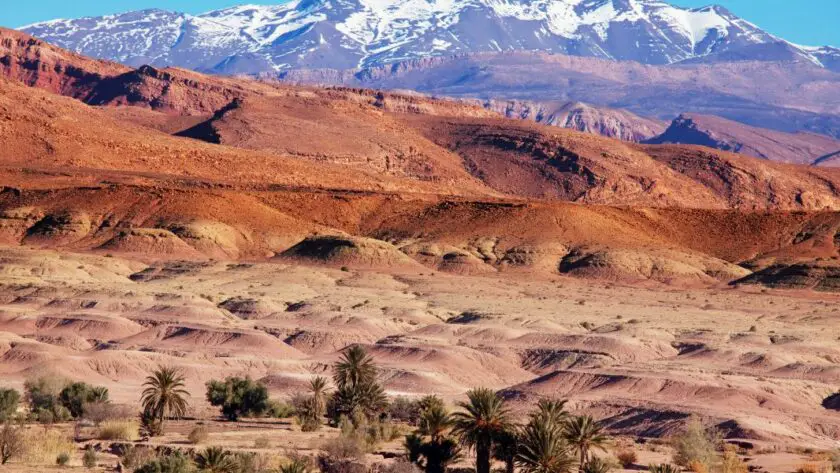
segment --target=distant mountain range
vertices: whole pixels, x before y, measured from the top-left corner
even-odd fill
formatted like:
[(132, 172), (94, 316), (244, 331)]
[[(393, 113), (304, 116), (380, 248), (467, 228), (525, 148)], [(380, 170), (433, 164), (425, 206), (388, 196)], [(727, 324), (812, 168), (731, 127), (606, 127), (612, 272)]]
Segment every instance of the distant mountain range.
[(21, 30), (57, 45), (90, 56), (118, 61), (130, 65), (178, 66), (206, 72), (227, 74), (273, 72), (301, 68), (353, 69), (378, 66), (422, 58), (493, 52), (528, 51), (621, 60), (658, 65), (686, 62), (711, 62), (737, 60), (800, 60), (833, 70), (840, 70), (840, 49), (829, 47), (804, 47), (785, 41), (718, 6), (690, 9), (679, 8), (659, 0), (297, 0), (273, 6), (242, 5), (195, 16), (162, 10), (144, 10), (109, 16), (51, 21), (25, 26)]
[(225, 75), (246, 74), (286, 82), (416, 91), (431, 95), (469, 99), (506, 116), (633, 141), (699, 144), (785, 162), (833, 164), (840, 162), (840, 48), (799, 46), (770, 34), (719, 6), (686, 10), (658, 0), (299, 0), (272, 6), (243, 5), (195, 16), (161, 10), (146, 10), (101, 17), (49, 21), (21, 28), (27, 33), (81, 54), (136, 65), (174, 66)]

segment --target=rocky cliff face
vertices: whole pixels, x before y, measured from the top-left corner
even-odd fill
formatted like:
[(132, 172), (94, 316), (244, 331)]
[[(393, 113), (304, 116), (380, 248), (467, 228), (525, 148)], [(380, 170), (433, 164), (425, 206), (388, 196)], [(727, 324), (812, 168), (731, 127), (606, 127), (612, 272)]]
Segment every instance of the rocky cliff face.
[(515, 101), (489, 100), (484, 102), (484, 106), (509, 118), (528, 120), (543, 124), (590, 133), (632, 142), (640, 142), (654, 137), (663, 132), (665, 127), (664, 123), (657, 120), (644, 118), (623, 110), (595, 107), (579, 102), (557, 103), (544, 103), (528, 101)]

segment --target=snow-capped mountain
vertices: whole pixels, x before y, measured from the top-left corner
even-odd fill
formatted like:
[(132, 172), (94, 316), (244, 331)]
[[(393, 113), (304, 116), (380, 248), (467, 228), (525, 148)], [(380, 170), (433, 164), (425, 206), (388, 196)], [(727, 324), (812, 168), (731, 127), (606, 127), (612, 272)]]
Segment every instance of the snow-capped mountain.
[(538, 51), (636, 61), (648, 64), (669, 64), (687, 60), (744, 59), (777, 60), (802, 59), (833, 69), (840, 69), (840, 50), (828, 47), (808, 48), (786, 42), (717, 6), (694, 9), (679, 8), (659, 0), (294, 0), (281, 5), (265, 6), (244, 5), (210, 12), (196, 16), (160, 10), (147, 10), (101, 17), (50, 21), (21, 28), (30, 34), (82, 54), (119, 61), (131, 65), (177, 66), (215, 73), (253, 73), (302, 68), (347, 69), (376, 66), (425, 57), (496, 51)]

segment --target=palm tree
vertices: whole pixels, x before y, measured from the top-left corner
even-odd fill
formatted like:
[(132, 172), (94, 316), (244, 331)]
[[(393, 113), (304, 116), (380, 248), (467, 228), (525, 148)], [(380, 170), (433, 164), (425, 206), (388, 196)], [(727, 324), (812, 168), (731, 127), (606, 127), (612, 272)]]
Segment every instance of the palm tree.
[(94, 387), (90, 393), (89, 403), (103, 403), (108, 402), (109, 398), (109, 392), (108, 388), (104, 387)]
[(563, 435), (562, 425), (553, 422), (552, 418), (535, 415), (527, 425), (521, 430), (519, 438), (518, 453), (516, 459), (518, 464), (525, 473), (570, 473), (574, 468), (576, 461)]
[(238, 465), (230, 452), (226, 451), (219, 447), (210, 447), (196, 455), (196, 463), (200, 471), (210, 473), (235, 473), (238, 469)]
[(358, 345), (354, 345), (343, 353), (340, 359), (336, 364), (334, 368), (334, 380), (336, 384), (340, 389), (346, 387), (354, 388), (358, 386), (375, 382), (377, 371), (372, 357), (368, 355), (364, 348)]
[(422, 411), (419, 421), (418, 432), (422, 435), (430, 437), (432, 442), (437, 442), (443, 438), (446, 433), (454, 426), (454, 418), (449, 414), (444, 406), (440, 404), (434, 404)]
[(310, 390), (312, 394), (312, 406), (313, 410), (312, 414), (319, 419), (325, 415), (327, 399), (328, 381), (325, 377), (317, 376), (310, 381)]
[(569, 415), (567, 411), (565, 411), (566, 400), (547, 399), (543, 398), (538, 401), (537, 407), (537, 411), (531, 414), (532, 419), (539, 416), (559, 426), (567, 419)]
[(596, 448), (604, 451), (608, 440), (607, 436), (603, 434), (603, 427), (599, 424), (590, 416), (579, 416), (567, 420), (564, 427), (564, 435), (567, 441), (578, 453), (580, 461), (580, 469), (583, 470), (585, 464), (589, 458), (590, 449)]
[(496, 439), (496, 444), (493, 450), (493, 455), (494, 459), (501, 461), (505, 463), (505, 473), (514, 473), (515, 469), (515, 461), (518, 450), (518, 439), (517, 432), (511, 428), (502, 432), (500, 436)]
[(486, 388), (477, 388), (467, 392), (468, 402), (458, 403), (463, 412), (457, 412), (453, 415), (454, 421), (454, 434), (460, 437), (461, 443), (476, 452), (476, 473), (490, 473), (490, 458), (494, 444), (511, 425), (509, 412), (504, 405), (504, 400), (491, 390)]
[(146, 378), (141, 397), (141, 402), (144, 411), (152, 417), (156, 417), (162, 426), (165, 419), (169, 417), (179, 418), (184, 416), (187, 410), (189, 393), (185, 388), (185, 378), (180, 370), (170, 367), (160, 367)]

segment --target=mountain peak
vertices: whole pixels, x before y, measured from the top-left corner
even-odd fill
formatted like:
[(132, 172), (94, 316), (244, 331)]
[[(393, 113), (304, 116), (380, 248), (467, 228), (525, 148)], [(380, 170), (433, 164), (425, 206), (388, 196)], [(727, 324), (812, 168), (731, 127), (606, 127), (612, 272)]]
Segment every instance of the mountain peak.
[[(87, 55), (137, 65), (148, 63), (165, 66), (175, 65), (207, 72), (226, 73), (263, 73), (299, 68), (353, 69), (428, 57), (503, 51), (533, 51), (660, 64), (719, 57), (737, 57), (743, 49), (780, 40), (717, 5), (691, 9), (677, 7), (659, 0), (295, 0), (279, 5), (239, 5), (194, 16), (154, 9), (96, 18), (52, 21), (28, 26), (24, 30), (53, 43)], [(833, 51), (791, 45), (796, 53), (820, 65), (840, 63), (840, 55)]]

